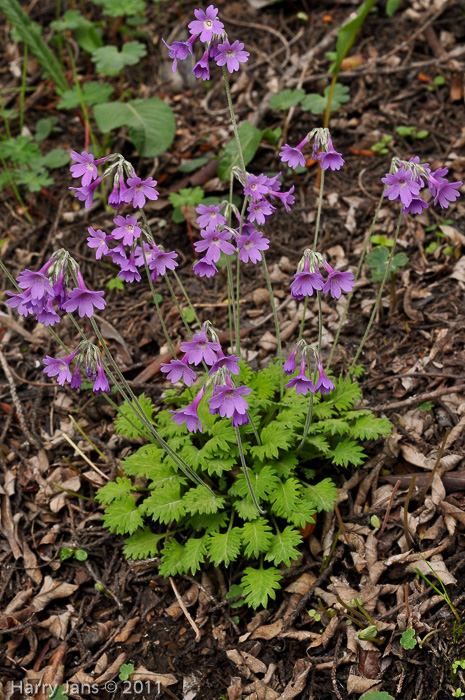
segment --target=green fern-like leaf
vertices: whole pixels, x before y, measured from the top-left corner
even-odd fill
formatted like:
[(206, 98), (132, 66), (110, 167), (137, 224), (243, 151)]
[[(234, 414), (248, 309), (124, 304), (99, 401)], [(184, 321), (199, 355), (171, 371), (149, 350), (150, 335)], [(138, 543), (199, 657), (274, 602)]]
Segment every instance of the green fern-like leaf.
[(208, 555), (211, 562), (216, 566), (223, 563), (228, 566), (230, 562), (236, 560), (239, 555), (241, 546), (242, 536), (241, 528), (234, 527), (224, 533), (215, 532), (211, 534), (207, 545)]
[(267, 521), (264, 518), (260, 517), (253, 521), (245, 523), (242, 528), (242, 538), (244, 546), (244, 552), (246, 557), (251, 558), (255, 558), (261, 553), (266, 552), (269, 548), (271, 537), (271, 528)]
[[(134, 401), (130, 403), (126, 402), (120, 408), (121, 411), (115, 421), (115, 430), (118, 434), (123, 435), (128, 438), (136, 438), (147, 433), (142, 423), (135, 411)], [(138, 398), (138, 402), (149, 422), (152, 422), (152, 417), (154, 409), (152, 401), (142, 393)]]
[(96, 499), (100, 504), (107, 505), (120, 498), (128, 495), (133, 487), (131, 480), (127, 478), (117, 477), (116, 482), (110, 482), (98, 490), (96, 495)]
[(295, 478), (291, 477), (285, 481), (280, 481), (276, 488), (271, 492), (269, 497), (272, 504), (272, 511), (282, 517), (287, 517), (295, 510), (301, 491), (301, 487), (299, 483)]
[(265, 557), (265, 561), (270, 561), (277, 565), (283, 562), (286, 566), (290, 566), (290, 562), (299, 556), (299, 551), (295, 548), (302, 542), (302, 538), (298, 531), (289, 526), (288, 526), (281, 532), (279, 532), (272, 537), (269, 549)]
[(228, 526), (229, 520), (229, 514), (225, 511), (218, 512), (208, 515), (197, 513), (190, 517), (186, 526), (191, 528), (197, 532), (204, 530), (206, 535), (217, 532), (223, 528)]
[(380, 436), (388, 436), (392, 431), (392, 425), (389, 420), (382, 418), (376, 418), (372, 415), (366, 415), (357, 419), (356, 423), (351, 430), (351, 437), (362, 440), (371, 439), (376, 439)]
[(186, 572), (186, 568), (184, 560), (185, 551), (185, 547), (174, 538), (172, 538), (167, 542), (166, 542), (161, 553), (161, 564), (158, 570), (159, 574), (165, 577), (174, 576), (177, 574)]
[(143, 520), (140, 512), (132, 495), (126, 495), (128, 496), (112, 502), (107, 508), (104, 514), (103, 519), (105, 526), (109, 528), (112, 533), (116, 530), (116, 534), (131, 534), (143, 525)]
[(253, 378), (254, 374), (253, 370), (250, 367), (245, 361), (241, 359), (238, 363), (240, 371), (237, 380), (240, 385), (244, 384), (248, 386)]
[(296, 503), (293, 510), (287, 518), (287, 520), (297, 527), (304, 528), (309, 523), (315, 522), (315, 517), (316, 512), (310, 501), (305, 500), (305, 498), (300, 498)]
[(254, 374), (253, 376), (249, 381), (248, 385), (253, 391), (253, 399), (254, 405), (258, 405), (263, 407), (268, 406), (270, 401), (279, 390), (280, 382), (280, 368), (278, 364), (274, 363), (269, 366), (269, 367)]
[(349, 376), (344, 379), (340, 377), (335, 384), (335, 390), (328, 395), (329, 402), (335, 406), (338, 411), (345, 411), (354, 406), (356, 402), (361, 399), (361, 391), (360, 387), (356, 381), (353, 382)]
[(273, 601), (276, 597), (276, 590), (280, 588), (280, 581), (282, 576), (278, 569), (274, 567), (255, 569), (251, 567), (247, 567), (244, 572), (241, 582), (245, 596), (246, 603), (250, 606), (255, 609), (262, 605), (265, 609), (270, 597)]
[[(279, 481), (272, 466), (266, 465), (258, 471), (254, 469), (249, 469), (249, 476), (253, 492), (258, 499), (263, 499), (271, 491), (276, 487)], [(235, 482), (229, 491), (230, 494), (245, 497), (249, 494), (249, 488), (244, 474), (242, 471), (237, 477)]]
[(281, 455), (278, 460), (273, 460), (272, 467), (277, 476), (282, 479), (286, 479), (292, 474), (294, 469), (297, 465), (299, 460), (295, 454), (289, 452)]
[(344, 420), (340, 418), (332, 418), (332, 419), (321, 421), (316, 424), (320, 429), (324, 433), (332, 435), (340, 435), (347, 434), (350, 430), (349, 424)]
[(247, 521), (252, 521), (256, 519), (257, 515), (257, 510), (250, 496), (246, 496), (245, 498), (236, 500), (233, 502), (234, 508), (241, 519)]
[(190, 489), (183, 495), (183, 503), (185, 508), (188, 513), (211, 514), (216, 512), (224, 506), (224, 499), (211, 494), (201, 485)]
[(335, 413), (334, 407), (330, 405), (327, 401), (320, 401), (314, 403), (313, 411), (313, 415), (314, 419), (318, 421), (331, 419)]
[(308, 504), (317, 511), (331, 511), (338, 496), (336, 487), (330, 478), (326, 478), (317, 484), (313, 485), (305, 485), (303, 492), (303, 497)]
[(260, 434), (262, 445), (251, 447), (250, 451), (252, 455), (262, 461), (266, 458), (277, 458), (280, 450), (288, 450), (295, 441), (295, 437), (293, 432), (288, 425), (275, 421), (273, 421), (264, 427)]
[(147, 558), (156, 556), (158, 549), (159, 542), (165, 538), (167, 534), (155, 534), (147, 527), (143, 527), (128, 538), (125, 541), (123, 552), (126, 558), (130, 558), (134, 560)]
[(123, 460), (122, 465), (125, 473), (130, 476), (134, 476), (152, 478), (148, 475), (155, 466), (155, 476), (157, 473), (156, 469), (157, 469), (161, 463), (162, 455), (162, 450), (155, 445), (149, 444), (141, 447)]
[(337, 465), (346, 467), (350, 464), (357, 466), (361, 465), (366, 457), (361, 446), (354, 441), (351, 441), (347, 438), (338, 443), (333, 450), (329, 451), (329, 456), (331, 456), (333, 463)]
[(208, 537), (204, 536), (199, 538), (190, 538), (186, 543), (184, 549), (184, 553), (183, 560), (184, 568), (185, 572), (190, 571), (193, 576), (196, 572), (204, 561), (207, 554), (207, 549), (206, 545), (208, 541)]
[(144, 515), (150, 515), (154, 521), (158, 521), (164, 524), (168, 524), (173, 520), (178, 520), (184, 516), (185, 512), (185, 505), (181, 496), (179, 484), (172, 483), (164, 487), (155, 489), (148, 498), (146, 498), (140, 507), (141, 511)]

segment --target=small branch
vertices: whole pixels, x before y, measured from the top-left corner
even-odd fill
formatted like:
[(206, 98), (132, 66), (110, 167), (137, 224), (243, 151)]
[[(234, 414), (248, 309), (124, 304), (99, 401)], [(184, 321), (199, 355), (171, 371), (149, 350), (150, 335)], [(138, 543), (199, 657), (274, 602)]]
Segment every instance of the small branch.
[(169, 577), (169, 580), (178, 603), (187, 620), (191, 626), (195, 633), (195, 641), (199, 642), (201, 638), (201, 634), (199, 629), (187, 609), (177, 589), (172, 577)]

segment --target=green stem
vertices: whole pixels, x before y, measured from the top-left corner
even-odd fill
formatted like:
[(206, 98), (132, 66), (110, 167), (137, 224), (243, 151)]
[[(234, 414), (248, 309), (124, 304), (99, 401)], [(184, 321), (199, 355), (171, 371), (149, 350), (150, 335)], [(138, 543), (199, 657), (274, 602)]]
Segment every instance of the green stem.
[(276, 305), (274, 299), (272, 285), (267, 266), (264, 251), (261, 255), (263, 267), (271, 304), (274, 320), (277, 343), (278, 355), (280, 366), (280, 397), (283, 398), (284, 388), (284, 375), (283, 358), (279, 322)]
[(228, 73), (226, 66), (223, 66), (223, 74), (225, 86), (226, 93), (230, 114), (230, 116), (236, 141), (240, 163), (243, 174), (244, 182), (246, 179), (246, 170), (244, 158), (236, 121), (233, 106), (231, 94), (230, 89)]
[(313, 251), (316, 252), (317, 245), (320, 225), (321, 216), (323, 200), (325, 171), (320, 166), (320, 174), (321, 172), (320, 183), (319, 194), (317, 206), (317, 211), (315, 225), (315, 229), (313, 245)]
[(236, 438), (239, 450), (240, 457), (241, 463), (248, 487), (252, 501), (257, 510), (261, 515), (265, 515), (265, 511), (261, 509), (256, 498), (250, 479), (247, 466), (245, 460), (239, 428), (235, 427)]
[(21, 135), (23, 127), (24, 121), (24, 110), (25, 96), (25, 92), (27, 73), (27, 65), (28, 49), (27, 44), (24, 44), (24, 49), (23, 66), (21, 83), (20, 100), (20, 112), (19, 131)]
[[(312, 392), (310, 392), (309, 405), (305, 424), (302, 439), (296, 451), (298, 453), (303, 447), (312, 423), (314, 403), (314, 397)], [(321, 294), (318, 290), (317, 294), (318, 306), (318, 345), (317, 347), (318, 357), (320, 357), (322, 340), (322, 311)], [(318, 370), (316, 365), (313, 380), (316, 384)]]
[(21, 292), (21, 290), (16, 281), (6, 267), (1, 259), (0, 260), (0, 267), (7, 277), (14, 288), (19, 292)]
[(240, 264), (239, 253), (237, 253), (236, 260), (236, 314), (237, 320), (236, 341), (237, 350), (236, 351), (239, 358), (240, 356)]
[(357, 361), (366, 341), (380, 305), (385, 284), (388, 277), (391, 263), (394, 256), (394, 253), (403, 216), (402, 211), (399, 215), (392, 247), (386, 266), (386, 269), (382, 280), (377, 298), (365, 332), (355, 356), (352, 362), (352, 365), (356, 365)]
[(180, 316), (185, 328), (190, 336), (192, 337), (192, 332), (189, 325), (185, 319), (183, 312), (178, 301), (173, 288), (169, 279), (166, 273), (164, 277), (167, 285), (172, 298), (175, 304)]
[(235, 352), (240, 358), (240, 330), (237, 317), (237, 310), (235, 305), (234, 296), (234, 288), (232, 268), (232, 264), (229, 256), (226, 256), (227, 273), (228, 287), (228, 294), (229, 304), (232, 310), (235, 338)]
[(4, 158), (2, 154), (0, 154), (0, 161), (2, 164), (4, 171), (7, 173), (13, 193), (16, 199), (28, 221), (31, 225), (34, 222), (28, 210), (28, 208), (25, 204), (20, 194), (12, 175)]
[(183, 294), (187, 302), (189, 307), (192, 311), (195, 317), (196, 322), (197, 322), (200, 328), (202, 324), (196, 312), (194, 307), (191, 302), (187, 292), (175, 270), (173, 270), (173, 275)]
[(300, 325), (298, 340), (298, 342), (302, 339), (305, 321), (306, 319), (306, 313), (308, 306), (308, 296), (305, 296), (304, 300), (303, 313)]
[(176, 357), (176, 352), (163, 319), (150, 273), (147, 261), (146, 253), (144, 243), (144, 241), (141, 241), (141, 248), (144, 260), (144, 265), (147, 277), (151, 291), (154, 304), (155, 305), (165, 338), (173, 356)]
[(347, 297), (346, 303), (338, 328), (328, 360), (327, 365), (327, 369), (329, 369), (336, 349), (340, 334), (348, 312), (355, 288), (355, 284), (358, 280), (365, 257), (368, 246), (384, 197), (384, 190), (378, 202), (373, 219), (365, 239), (364, 244), (358, 265), (356, 271), (354, 281), (354, 289)]

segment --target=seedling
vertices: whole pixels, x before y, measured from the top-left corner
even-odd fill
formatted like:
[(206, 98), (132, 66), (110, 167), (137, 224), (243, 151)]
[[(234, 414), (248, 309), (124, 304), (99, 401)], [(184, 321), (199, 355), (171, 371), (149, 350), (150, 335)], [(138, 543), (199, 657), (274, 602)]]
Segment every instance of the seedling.
[(383, 135), (380, 141), (371, 146), (371, 150), (375, 153), (380, 154), (378, 155), (383, 155), (388, 154), (389, 150), (388, 146), (393, 139), (393, 135)]
[(460, 616), (452, 602), (445, 586), (440, 578), (434, 569), (428, 561), (422, 557), (425, 562), (432, 573), (437, 582), (437, 586), (433, 583), (415, 566), (415, 570), (420, 577), (439, 595), (442, 597), (449, 607), (455, 619), (452, 630), (454, 644), (457, 639), (463, 632), (464, 623), (462, 623)]
[(413, 140), (421, 140), (426, 138), (429, 134), (429, 130), (419, 130), (414, 126), (400, 126), (396, 128), (396, 133), (400, 136), (404, 138), (409, 138)]
[(120, 668), (119, 675), (119, 679), (123, 681), (127, 681), (135, 670), (133, 664), (123, 664)]
[(444, 85), (446, 81), (444, 77), (440, 75), (438, 75), (433, 79), (433, 83), (431, 85), (427, 85), (427, 90), (431, 92), (435, 91), (438, 88)]
[(87, 552), (85, 550), (79, 549), (73, 547), (71, 548), (67, 547), (60, 550), (60, 560), (63, 562), (72, 557), (73, 557), (78, 561), (82, 562), (87, 560), (88, 556)]
[(409, 628), (404, 631), (401, 637), (400, 643), (402, 647), (406, 650), (413, 649), (417, 645), (417, 641), (415, 637), (415, 631), (413, 628)]

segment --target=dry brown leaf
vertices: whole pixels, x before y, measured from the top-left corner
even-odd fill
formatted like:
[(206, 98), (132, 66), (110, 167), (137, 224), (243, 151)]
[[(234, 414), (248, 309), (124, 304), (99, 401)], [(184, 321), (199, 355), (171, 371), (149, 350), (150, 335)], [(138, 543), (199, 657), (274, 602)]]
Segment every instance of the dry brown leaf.
[(301, 658), (296, 661), (293, 672), (293, 677), (277, 700), (291, 700), (299, 695), (305, 688), (308, 674), (312, 666), (310, 662), (306, 659)]
[(347, 690), (348, 694), (356, 693), (361, 694), (366, 692), (372, 689), (380, 689), (381, 687), (380, 682), (376, 680), (373, 680), (352, 674), (349, 674), (347, 681)]
[(296, 593), (302, 596), (306, 594), (310, 589), (315, 582), (317, 577), (313, 573), (309, 572), (305, 572), (299, 576), (296, 580), (291, 582), (284, 590), (290, 593)]
[(92, 626), (84, 636), (83, 641), (84, 645), (89, 648), (92, 648), (106, 641), (113, 630), (114, 624), (112, 620), (108, 620), (107, 622), (98, 622)]
[(237, 677), (231, 678), (231, 683), (227, 690), (228, 696), (228, 700), (242, 700), (242, 685), (241, 678)]
[[(198, 586), (194, 582), (189, 588), (181, 597), (183, 602), (186, 607), (190, 607), (196, 603), (198, 598), (199, 592)], [(165, 611), (171, 618), (176, 620), (184, 614), (177, 600), (175, 600)]]
[(48, 629), (51, 634), (57, 639), (63, 640), (66, 636), (68, 629), (69, 622), (71, 617), (71, 611), (68, 610), (67, 612), (60, 614), (50, 616), (48, 619), (43, 621), (39, 623), (39, 626), (43, 628)]
[(417, 569), (426, 576), (433, 577), (434, 579), (434, 575), (431, 569), (433, 569), (444, 585), (448, 585), (450, 584), (455, 585), (457, 581), (448, 570), (444, 561), (443, 562), (442, 555), (432, 556), (429, 562), (430, 565), (418, 555), (417, 561), (410, 562), (406, 569), (407, 571), (415, 573), (415, 569)]
[(4, 615), (8, 615), (23, 607), (27, 600), (33, 595), (33, 591), (30, 587), (30, 589), (24, 590), (19, 591), (5, 608), (4, 611)]
[(178, 682), (176, 678), (173, 674), (161, 674), (149, 671), (144, 667), (140, 665), (131, 675), (131, 681), (134, 682), (138, 680), (141, 681), (149, 681), (156, 685), (160, 684), (165, 687), (172, 685), (174, 685)]
[(283, 629), (283, 621), (284, 620), (280, 619), (269, 625), (263, 625), (256, 629), (251, 635), (251, 639), (267, 639), (267, 640), (275, 638)]
[(308, 648), (315, 648), (321, 646), (326, 649), (326, 647), (333, 637), (339, 624), (339, 620), (337, 616), (331, 619), (328, 625), (324, 628), (323, 633), (319, 634), (317, 639), (316, 639), (309, 644)]
[(254, 683), (255, 692), (249, 696), (249, 700), (277, 700), (280, 694), (276, 691), (271, 688), (265, 683), (261, 680), (257, 679)]
[(77, 585), (64, 582), (55, 582), (50, 576), (46, 576), (42, 587), (40, 591), (33, 599), (31, 604), (37, 612), (38, 611), (42, 610), (53, 600), (60, 598), (69, 597), (78, 589)]
[(357, 669), (360, 675), (369, 679), (376, 679), (380, 671), (379, 664), (381, 653), (378, 649), (368, 649), (364, 647), (366, 646), (361, 644), (359, 639), (358, 650), (358, 660)]
[(242, 676), (248, 679), (251, 677), (251, 673), (255, 674), (258, 673), (266, 673), (267, 667), (263, 662), (246, 652), (235, 649), (225, 651), (229, 660), (235, 664)]
[(106, 667), (108, 662), (107, 655), (103, 654), (97, 662), (95, 669), (95, 674), (100, 674), (95, 678), (94, 682), (98, 684), (104, 683), (114, 678), (119, 672), (121, 667), (125, 662), (128, 655), (124, 652), (119, 654), (110, 666)]
[(140, 617), (139, 616), (129, 619), (124, 627), (114, 639), (115, 643), (121, 643), (126, 642), (131, 635), (138, 622), (140, 621)]

